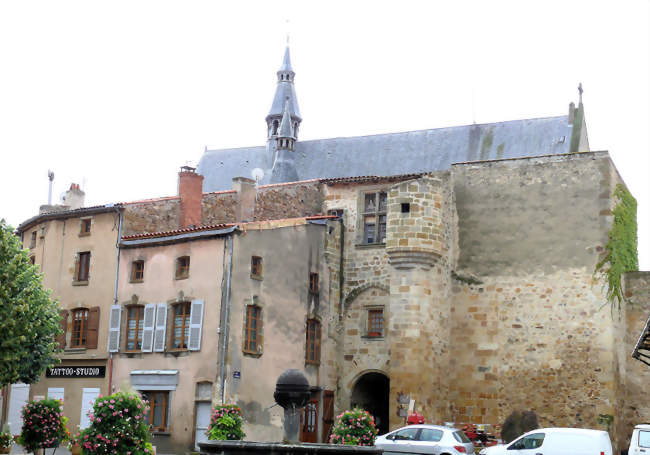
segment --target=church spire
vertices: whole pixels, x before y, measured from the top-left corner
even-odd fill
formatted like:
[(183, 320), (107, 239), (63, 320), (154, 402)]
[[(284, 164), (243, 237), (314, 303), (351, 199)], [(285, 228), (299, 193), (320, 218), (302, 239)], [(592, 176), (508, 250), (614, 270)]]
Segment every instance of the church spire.
[(271, 108), (266, 118), (267, 128), (267, 136), (268, 140), (272, 140), (277, 136), (281, 121), (283, 120), (284, 110), (288, 111), (294, 139), (297, 139), (298, 128), (302, 120), (299, 109), (295, 91), (294, 80), (295, 75), (291, 63), (289, 45), (285, 50), (283, 61), (280, 68), (277, 72), (277, 85)]
[(277, 148), (278, 150), (283, 149), (293, 151), (293, 148), (295, 139), (294, 134), (294, 130), (291, 117), (289, 112), (289, 100), (287, 97), (284, 108), (282, 120), (280, 124), (279, 129), (276, 140), (278, 141)]

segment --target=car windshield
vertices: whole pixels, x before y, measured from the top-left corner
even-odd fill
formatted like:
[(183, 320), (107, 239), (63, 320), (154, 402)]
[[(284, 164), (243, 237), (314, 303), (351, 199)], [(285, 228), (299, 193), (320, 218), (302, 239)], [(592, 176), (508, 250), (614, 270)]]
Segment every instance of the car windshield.
[(640, 447), (649, 448), (650, 446), (650, 431), (645, 431), (641, 430), (640, 432), (639, 430), (639, 445)]
[(464, 432), (460, 431), (455, 431), (453, 434), (454, 438), (459, 442), (464, 443), (469, 443), (471, 442)]

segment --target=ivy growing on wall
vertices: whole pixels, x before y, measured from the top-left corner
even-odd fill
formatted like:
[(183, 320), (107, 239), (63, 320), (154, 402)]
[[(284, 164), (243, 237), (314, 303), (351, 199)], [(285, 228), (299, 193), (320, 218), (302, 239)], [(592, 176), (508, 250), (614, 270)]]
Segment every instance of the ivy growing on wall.
[(609, 239), (606, 248), (604, 257), (596, 264), (595, 273), (604, 273), (607, 278), (607, 297), (612, 307), (616, 304), (619, 310), (621, 303), (624, 298), (621, 285), (622, 276), (625, 272), (638, 270), (637, 237), (637, 201), (622, 184), (617, 184), (613, 196), (619, 201), (613, 211), (614, 221), (608, 235)]

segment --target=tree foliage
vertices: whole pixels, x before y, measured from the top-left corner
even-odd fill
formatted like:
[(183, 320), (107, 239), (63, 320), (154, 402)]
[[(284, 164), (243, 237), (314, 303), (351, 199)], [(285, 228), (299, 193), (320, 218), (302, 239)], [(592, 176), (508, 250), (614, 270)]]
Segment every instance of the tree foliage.
[(49, 298), (49, 291), (43, 287), (41, 277), (36, 266), (32, 265), (27, 251), (22, 249), (20, 240), (14, 235), (13, 229), (0, 219), (0, 386), (18, 382), (30, 384), (36, 382), (45, 369), (57, 362), (56, 354), (58, 350), (56, 336), (62, 332), (59, 326), (60, 319), (57, 303)]

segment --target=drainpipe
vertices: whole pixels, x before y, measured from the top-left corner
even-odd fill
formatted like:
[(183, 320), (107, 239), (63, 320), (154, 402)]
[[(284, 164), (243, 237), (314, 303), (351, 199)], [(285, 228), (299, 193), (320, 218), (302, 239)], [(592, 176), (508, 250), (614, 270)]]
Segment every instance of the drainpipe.
[(222, 282), (222, 314), (220, 331), (221, 339), (221, 349), (219, 363), (220, 379), (219, 377), (221, 405), (225, 400), (225, 395), (226, 389), (225, 384), (226, 376), (225, 367), (228, 347), (229, 331), (230, 292), (231, 284), (232, 265), (233, 253), (233, 234), (226, 236), (226, 241), (224, 245), (224, 264), (226, 260), (226, 249), (228, 250), (226, 270)]
[[(120, 257), (121, 250), (120, 245), (122, 231), (123, 219), (123, 215), (121, 207), (117, 207), (116, 211), (119, 217), (118, 228), (118, 236), (116, 244), (117, 251), (116, 258), (116, 267), (114, 287), (114, 295), (113, 304), (117, 304), (118, 300), (119, 269)], [(108, 395), (112, 394), (112, 387), (113, 365), (113, 353), (109, 351), (109, 366), (108, 389)]]

